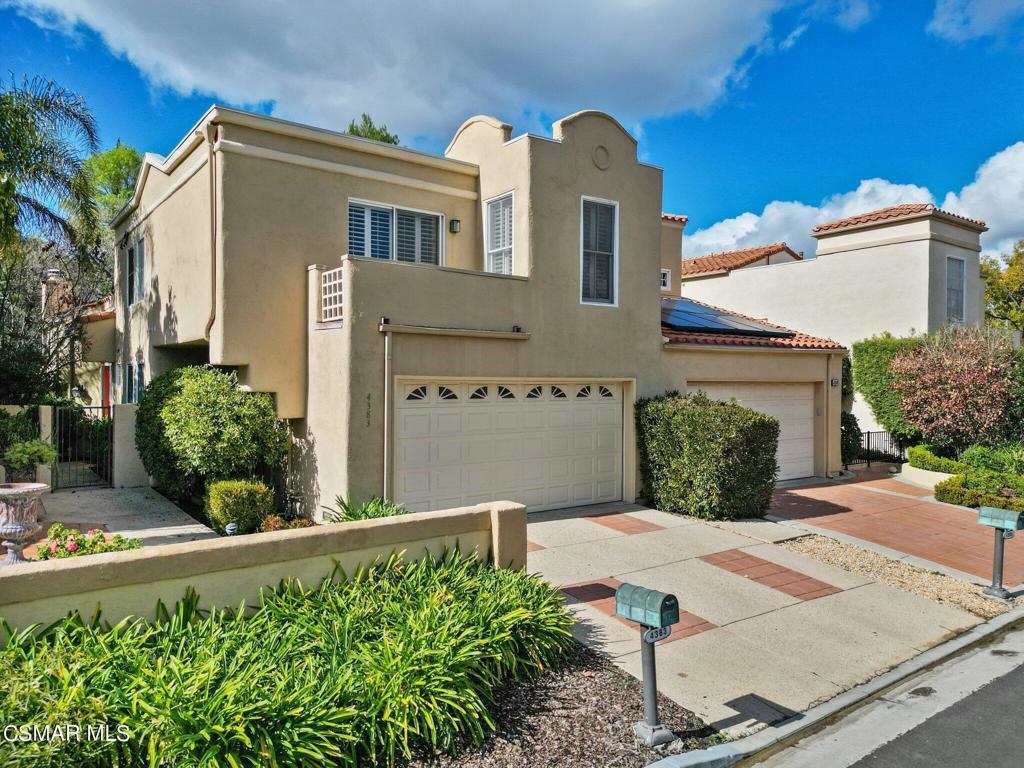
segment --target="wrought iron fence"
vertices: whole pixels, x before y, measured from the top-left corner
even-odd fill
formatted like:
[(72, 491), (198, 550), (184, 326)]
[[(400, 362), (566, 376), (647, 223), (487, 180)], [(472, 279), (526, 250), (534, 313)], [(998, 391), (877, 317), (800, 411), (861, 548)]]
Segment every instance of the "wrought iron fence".
[(856, 465), (865, 464), (870, 467), (873, 462), (901, 462), (905, 460), (906, 446), (897, 438), (887, 431), (875, 431), (871, 432), (862, 432), (861, 447), (857, 457), (847, 465)]
[(103, 406), (77, 407), (57, 406), (54, 410), (52, 442), (58, 454), (52, 477), (54, 489), (107, 486), (111, 484), (113, 455), (113, 429), (112, 408)]

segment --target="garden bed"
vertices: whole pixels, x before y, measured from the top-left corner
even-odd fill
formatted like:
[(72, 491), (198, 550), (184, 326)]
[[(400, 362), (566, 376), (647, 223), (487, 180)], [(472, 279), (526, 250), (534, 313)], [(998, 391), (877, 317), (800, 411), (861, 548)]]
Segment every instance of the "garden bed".
[(531, 683), (505, 686), (498, 692), (493, 708), (496, 730), (479, 749), (467, 743), (457, 756), (422, 757), (409, 763), (408, 768), (517, 768), (614, 766), (618, 768), (640, 768), (668, 754), (703, 748), (726, 740), (723, 735), (706, 725), (693, 713), (663, 696), (658, 697), (661, 721), (681, 738), (679, 742), (656, 749), (648, 748), (633, 735), (632, 724), (643, 718), (641, 682), (592, 650), (577, 645), (563, 665), (546, 673)]

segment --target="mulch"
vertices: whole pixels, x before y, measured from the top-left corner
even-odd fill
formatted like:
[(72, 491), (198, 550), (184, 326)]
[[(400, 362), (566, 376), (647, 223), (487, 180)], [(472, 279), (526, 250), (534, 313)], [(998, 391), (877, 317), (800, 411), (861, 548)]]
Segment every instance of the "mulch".
[(667, 755), (722, 743), (726, 739), (685, 708), (663, 697), (659, 697), (659, 711), (662, 723), (674, 731), (681, 740), (657, 749), (648, 748), (633, 735), (632, 725), (643, 717), (641, 683), (606, 659), (578, 644), (563, 665), (542, 675), (532, 683), (508, 686), (500, 691), (492, 711), (497, 729), (480, 748), (467, 743), (457, 756), (444, 755), (422, 758), (408, 763), (408, 768), (543, 768), (550, 765), (565, 768), (640, 768)]

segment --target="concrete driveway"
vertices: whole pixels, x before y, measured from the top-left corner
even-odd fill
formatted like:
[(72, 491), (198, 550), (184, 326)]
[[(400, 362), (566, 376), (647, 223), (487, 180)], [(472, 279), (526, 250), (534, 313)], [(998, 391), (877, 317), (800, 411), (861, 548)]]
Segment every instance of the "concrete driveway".
[(575, 632), (578, 639), (604, 653), (629, 673), (640, 676), (639, 630), (614, 616), (614, 589), (621, 581), (675, 593), (681, 605), (681, 621), (669, 639), (658, 644), (658, 689), (715, 727), (736, 734), (791, 716), (857, 685), (980, 622), (977, 617), (809, 559), (772, 543), (802, 534), (791, 527), (759, 520), (715, 525), (622, 503), (533, 514), (528, 525), (529, 568), (561, 587), (578, 622)]

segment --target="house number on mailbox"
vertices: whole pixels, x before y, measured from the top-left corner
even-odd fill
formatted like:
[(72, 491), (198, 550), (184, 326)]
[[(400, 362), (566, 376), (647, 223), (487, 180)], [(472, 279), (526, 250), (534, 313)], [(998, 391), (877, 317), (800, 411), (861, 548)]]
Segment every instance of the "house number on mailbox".
[(655, 643), (668, 637), (671, 633), (671, 629), (670, 625), (665, 627), (657, 628), (652, 628), (645, 631), (643, 636), (643, 640), (648, 643)]

